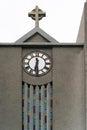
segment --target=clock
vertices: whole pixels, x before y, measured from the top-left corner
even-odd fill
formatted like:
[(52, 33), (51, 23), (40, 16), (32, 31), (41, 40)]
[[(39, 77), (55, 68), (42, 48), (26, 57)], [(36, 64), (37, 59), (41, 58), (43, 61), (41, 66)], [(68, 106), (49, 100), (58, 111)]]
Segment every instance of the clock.
[(37, 51), (33, 51), (27, 54), (23, 59), (23, 67), (25, 71), (26, 72), (31, 75), (34, 76), (41, 76), (48, 73), (50, 70), (52, 66), (51, 60), (50, 56), (46, 53), (45, 52), (36, 50)]

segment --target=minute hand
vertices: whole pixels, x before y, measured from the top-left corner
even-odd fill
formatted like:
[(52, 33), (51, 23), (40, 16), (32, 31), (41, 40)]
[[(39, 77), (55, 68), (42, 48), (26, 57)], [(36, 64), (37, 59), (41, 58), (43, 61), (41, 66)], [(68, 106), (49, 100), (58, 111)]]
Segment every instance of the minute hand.
[(38, 69), (39, 61), (37, 57), (36, 59), (35, 70), (37, 76), (38, 74), (38, 73), (39, 67)]

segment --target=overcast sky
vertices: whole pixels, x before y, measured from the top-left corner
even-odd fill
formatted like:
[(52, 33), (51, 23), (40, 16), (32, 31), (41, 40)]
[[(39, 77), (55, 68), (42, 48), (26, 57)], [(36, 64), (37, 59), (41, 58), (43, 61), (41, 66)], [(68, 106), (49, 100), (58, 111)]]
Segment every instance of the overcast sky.
[(46, 17), (41, 20), (40, 23), (40, 28), (60, 42), (75, 42), (77, 36), (81, 18), (84, 5), (84, 4), (86, 0), (0, 0), (0, 42), (14, 42), (25, 34), (31, 30), (35, 27), (35, 23), (32, 19), (28, 17), (28, 12), (35, 8), (36, 5), (38, 5), (42, 10), (46, 12)]

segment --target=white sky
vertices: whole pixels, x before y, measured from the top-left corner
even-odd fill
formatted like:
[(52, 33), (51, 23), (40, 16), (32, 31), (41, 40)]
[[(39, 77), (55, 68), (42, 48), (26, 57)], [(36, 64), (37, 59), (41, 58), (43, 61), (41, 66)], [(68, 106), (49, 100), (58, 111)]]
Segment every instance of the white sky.
[(46, 12), (46, 17), (41, 20), (40, 23), (40, 28), (41, 28), (47, 33), (56, 39), (57, 41), (62, 42), (75, 42), (77, 36), (81, 18), (85, 0), (0, 0), (0, 42), (14, 42), (25, 34), (31, 30), (35, 27), (35, 23), (32, 19), (28, 17), (28, 12), (32, 12), (30, 11), (35, 8), (36, 5), (38, 5), (42, 10)]

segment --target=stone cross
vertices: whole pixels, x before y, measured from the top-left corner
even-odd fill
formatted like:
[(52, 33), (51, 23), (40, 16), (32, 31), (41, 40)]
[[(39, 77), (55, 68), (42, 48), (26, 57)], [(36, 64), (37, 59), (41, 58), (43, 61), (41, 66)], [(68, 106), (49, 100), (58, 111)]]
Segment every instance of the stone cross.
[(35, 9), (33, 9), (30, 13), (29, 11), (28, 16), (32, 18), (34, 21), (35, 19), (35, 27), (39, 27), (39, 19), (40, 21), (43, 17), (47, 16), (45, 15), (47, 14), (40, 9), (38, 8), (40, 7), (36, 6)]

